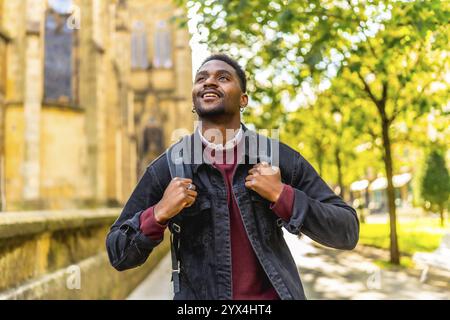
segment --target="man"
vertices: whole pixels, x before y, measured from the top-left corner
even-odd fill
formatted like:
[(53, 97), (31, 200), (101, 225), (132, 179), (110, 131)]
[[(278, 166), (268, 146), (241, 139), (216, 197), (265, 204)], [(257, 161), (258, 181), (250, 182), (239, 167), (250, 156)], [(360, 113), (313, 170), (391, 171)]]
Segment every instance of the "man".
[(225, 55), (220, 54), (208, 57), (197, 72), (192, 92), (193, 103), (201, 124), (189, 138), (193, 144), (200, 143), (202, 154), (200, 163), (192, 163), (187, 166), (192, 172), (192, 178), (180, 177), (171, 178), (166, 154), (161, 155), (149, 165), (117, 220), (113, 225), (107, 237), (107, 249), (111, 263), (118, 270), (133, 268), (144, 263), (154, 247), (162, 241), (164, 232), (168, 225), (177, 240), (172, 246), (174, 299), (306, 299), (295, 263), (283, 237), (282, 227), (295, 234), (303, 233), (321, 244), (340, 249), (354, 249), (359, 237), (359, 224), (355, 210), (334, 194), (313, 168), (300, 154), (281, 142), (276, 143), (279, 149), (270, 151), (279, 155), (279, 166), (275, 166), (259, 153), (253, 154), (248, 138), (252, 132), (241, 122), (240, 113), (248, 104), (245, 73), (237, 62)]

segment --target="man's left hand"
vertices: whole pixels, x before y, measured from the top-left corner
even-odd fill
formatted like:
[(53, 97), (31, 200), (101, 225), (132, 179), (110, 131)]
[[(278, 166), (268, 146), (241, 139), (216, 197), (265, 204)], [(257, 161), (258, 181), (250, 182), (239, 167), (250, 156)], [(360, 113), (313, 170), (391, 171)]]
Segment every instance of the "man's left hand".
[(264, 198), (272, 202), (276, 202), (278, 199), (283, 189), (283, 184), (281, 181), (281, 173), (279, 167), (269, 165), (267, 162), (262, 162), (253, 166), (253, 168), (249, 170), (249, 174), (246, 178), (245, 186), (250, 189), (256, 192)]

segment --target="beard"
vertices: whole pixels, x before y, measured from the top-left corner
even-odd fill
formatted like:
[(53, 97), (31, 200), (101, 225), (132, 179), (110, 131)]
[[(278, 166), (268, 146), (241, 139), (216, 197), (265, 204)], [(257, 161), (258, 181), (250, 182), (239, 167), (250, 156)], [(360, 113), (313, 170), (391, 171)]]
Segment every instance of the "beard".
[(225, 105), (222, 101), (217, 104), (211, 105), (213, 104), (208, 104), (197, 101), (196, 105), (195, 103), (195, 108), (197, 113), (199, 117), (210, 117), (222, 115), (226, 113), (226, 110)]

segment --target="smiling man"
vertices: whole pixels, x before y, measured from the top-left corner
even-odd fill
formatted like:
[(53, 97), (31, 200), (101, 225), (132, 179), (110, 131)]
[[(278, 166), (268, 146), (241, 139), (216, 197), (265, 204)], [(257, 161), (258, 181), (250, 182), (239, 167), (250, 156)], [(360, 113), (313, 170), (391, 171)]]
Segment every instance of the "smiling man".
[[(359, 238), (359, 223), (354, 209), (348, 205), (330, 189), (313, 168), (300, 154), (281, 142), (273, 144), (278, 149), (270, 151), (279, 155), (279, 163), (268, 163), (267, 150), (263, 153), (260, 142), (267, 138), (248, 129), (241, 121), (241, 113), (248, 104), (245, 73), (236, 61), (223, 54), (217, 54), (206, 59), (197, 72), (192, 92), (193, 112), (197, 112), (201, 124), (189, 138), (192, 145), (201, 145), (200, 163), (192, 161), (184, 164), (188, 176), (172, 177), (170, 173), (170, 158), (165, 152), (149, 165), (126, 204), (120, 216), (113, 225), (107, 237), (107, 248), (111, 264), (119, 271), (139, 266), (145, 262), (155, 246), (162, 242), (165, 229), (169, 226), (172, 236), (172, 277), (176, 299), (306, 299), (295, 263), (283, 237), (282, 227), (294, 234), (303, 233), (323, 245), (340, 249), (353, 249)], [(256, 149), (252, 137), (257, 137)]]

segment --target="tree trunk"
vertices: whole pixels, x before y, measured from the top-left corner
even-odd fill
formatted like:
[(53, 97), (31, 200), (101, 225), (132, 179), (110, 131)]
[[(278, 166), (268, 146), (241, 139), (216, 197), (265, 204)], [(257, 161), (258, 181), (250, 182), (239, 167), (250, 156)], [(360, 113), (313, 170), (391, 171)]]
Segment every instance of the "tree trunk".
[(343, 179), (342, 166), (340, 155), (340, 150), (341, 149), (337, 148), (335, 150), (335, 158), (337, 169), (337, 179), (340, 190), (340, 194), (341, 198), (345, 199), (345, 191), (343, 183)]
[(400, 264), (400, 257), (398, 243), (396, 221), (395, 191), (393, 184), (393, 166), (391, 148), (391, 143), (389, 135), (389, 123), (387, 119), (382, 119), (382, 131), (384, 151), (384, 160), (387, 182), (387, 188), (386, 192), (388, 201), (388, 206), (390, 222), (390, 262), (394, 264)]
[(323, 149), (321, 145), (317, 143), (317, 147), (315, 150), (315, 156), (318, 166), (318, 172), (320, 176), (322, 175), (323, 165), (323, 153), (324, 155)]
[(366, 220), (365, 219), (365, 211), (366, 209), (362, 207), (362, 208), (359, 209), (360, 217), (360, 223), (365, 224)]
[(442, 206), (439, 206), (440, 210), (440, 221), (441, 227), (444, 227), (445, 222), (444, 221), (444, 205), (440, 205)]

